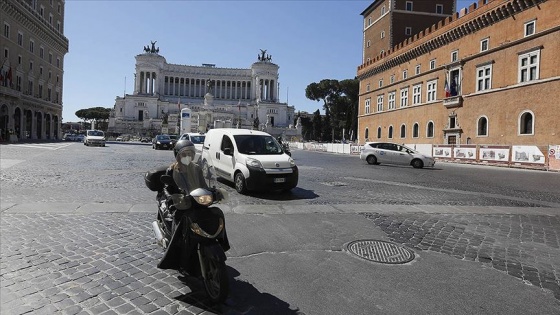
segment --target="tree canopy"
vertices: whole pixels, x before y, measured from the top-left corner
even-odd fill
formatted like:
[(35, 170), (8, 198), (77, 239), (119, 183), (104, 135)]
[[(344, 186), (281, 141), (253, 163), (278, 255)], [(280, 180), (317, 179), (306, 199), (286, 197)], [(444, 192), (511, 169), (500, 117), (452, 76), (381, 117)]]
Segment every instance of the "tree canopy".
[[(329, 141), (334, 140), (349, 139), (351, 135), (357, 135), (357, 114), (359, 98), (358, 99), (359, 89), (359, 81), (356, 79), (348, 79), (340, 81), (331, 79), (323, 79), (318, 83), (314, 82), (307, 86), (305, 91), (307, 99), (323, 102), (323, 108), (325, 112), (324, 119), (313, 118), (313, 140)], [(316, 127), (315, 124), (321, 124)]]
[(93, 107), (93, 108), (82, 109), (75, 112), (75, 115), (82, 120), (91, 122), (95, 121), (97, 127), (99, 122), (106, 122), (109, 118), (111, 110), (110, 108), (97, 107)]

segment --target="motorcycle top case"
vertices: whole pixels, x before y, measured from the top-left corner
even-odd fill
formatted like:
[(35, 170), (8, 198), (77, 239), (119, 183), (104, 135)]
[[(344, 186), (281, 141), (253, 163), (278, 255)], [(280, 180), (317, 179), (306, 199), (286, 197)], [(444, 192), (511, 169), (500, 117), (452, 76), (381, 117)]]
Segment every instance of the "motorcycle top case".
[(160, 181), (161, 176), (165, 174), (168, 167), (169, 166), (164, 166), (148, 171), (144, 176), (145, 183), (148, 188), (153, 191), (160, 191), (164, 188), (164, 184)]

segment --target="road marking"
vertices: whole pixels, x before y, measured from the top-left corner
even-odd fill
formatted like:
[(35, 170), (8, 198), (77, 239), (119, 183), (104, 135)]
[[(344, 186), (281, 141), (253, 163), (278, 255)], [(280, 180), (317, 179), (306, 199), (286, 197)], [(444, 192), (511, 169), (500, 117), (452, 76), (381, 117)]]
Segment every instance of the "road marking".
[(35, 148), (52, 150), (56, 150), (64, 148), (71, 145), (76, 144), (74, 143), (62, 143), (64, 144), (56, 143), (29, 143), (25, 144), (21, 143), (22, 144), (10, 144), (18, 147)]
[(7, 159), (0, 159), (0, 169), (4, 170), (17, 164), (25, 161), (25, 160)]

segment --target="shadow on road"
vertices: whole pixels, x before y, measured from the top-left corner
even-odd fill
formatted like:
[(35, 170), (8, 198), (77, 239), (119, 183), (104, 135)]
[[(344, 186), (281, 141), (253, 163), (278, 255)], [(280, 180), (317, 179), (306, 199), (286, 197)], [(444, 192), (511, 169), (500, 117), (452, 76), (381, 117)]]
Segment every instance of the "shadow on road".
[[(319, 197), (314, 191), (305, 189), (298, 187), (296, 187), (289, 191), (252, 191), (247, 193), (248, 196), (258, 199), (273, 200), (279, 201), (286, 200), (298, 200), (315, 199)], [(217, 181), (222, 184), (235, 190), (234, 184), (221, 178), (218, 178)]]
[(272, 314), (301, 315), (305, 315), (298, 310), (291, 309), (288, 303), (268, 293), (261, 292), (248, 282), (234, 279), (241, 275), (237, 270), (227, 265), (230, 285), (230, 293), (226, 301), (223, 305), (212, 305), (207, 296), (204, 289), (203, 284), (199, 279), (188, 276), (180, 276), (179, 279), (192, 290), (191, 292), (178, 296), (175, 299), (209, 312), (213, 312), (217, 314), (264, 314), (268, 315)]

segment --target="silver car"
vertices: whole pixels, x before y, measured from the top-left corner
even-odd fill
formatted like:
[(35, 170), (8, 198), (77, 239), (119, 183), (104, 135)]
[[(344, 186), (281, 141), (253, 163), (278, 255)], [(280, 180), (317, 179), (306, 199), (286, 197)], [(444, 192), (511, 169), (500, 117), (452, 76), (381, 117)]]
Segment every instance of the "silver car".
[(368, 164), (376, 164), (385, 163), (389, 164), (410, 165), (415, 168), (432, 167), (435, 165), (435, 161), (433, 157), (422, 154), (412, 149), (400, 144), (384, 142), (367, 142), (361, 149), (360, 159), (367, 161)]

